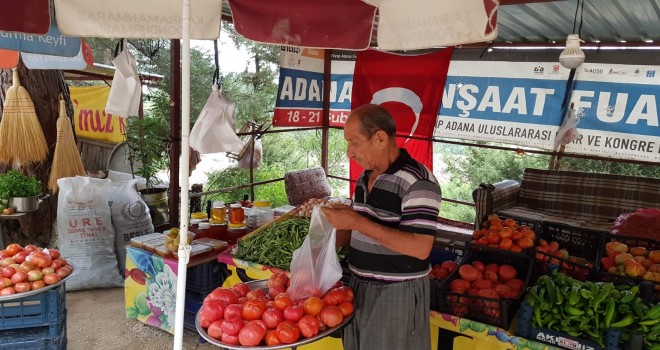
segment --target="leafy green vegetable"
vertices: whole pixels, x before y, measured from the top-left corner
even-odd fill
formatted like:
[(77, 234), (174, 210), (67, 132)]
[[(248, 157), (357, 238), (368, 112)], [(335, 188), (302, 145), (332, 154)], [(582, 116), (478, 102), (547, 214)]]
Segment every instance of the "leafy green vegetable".
[(26, 197), (39, 196), (42, 192), (42, 183), (34, 176), (27, 176), (15, 170), (12, 170), (4, 174), (0, 174), (0, 198), (4, 199), (8, 199), (12, 197)]

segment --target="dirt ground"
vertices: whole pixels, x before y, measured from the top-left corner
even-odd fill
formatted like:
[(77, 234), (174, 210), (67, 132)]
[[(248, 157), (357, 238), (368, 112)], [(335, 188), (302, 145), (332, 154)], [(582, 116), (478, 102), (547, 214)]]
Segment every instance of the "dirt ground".
[[(67, 292), (66, 298), (67, 316), (67, 337), (69, 350), (157, 350), (173, 348), (174, 336), (162, 330), (144, 324), (134, 319), (126, 319), (124, 307), (124, 288), (112, 288), (70, 292)], [(195, 349), (203, 350), (208, 349), (222, 349), (207, 343), (200, 343), (200, 337), (196, 332), (185, 330), (183, 342), (183, 347), (188, 350)]]

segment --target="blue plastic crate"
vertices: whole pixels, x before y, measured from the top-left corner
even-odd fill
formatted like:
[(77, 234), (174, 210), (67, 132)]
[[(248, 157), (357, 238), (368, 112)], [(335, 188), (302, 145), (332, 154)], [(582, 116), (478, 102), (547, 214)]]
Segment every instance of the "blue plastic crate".
[(204, 294), (208, 294), (216, 288), (221, 286), (224, 280), (221, 271), (221, 263), (215, 259), (192, 267), (187, 270), (186, 285), (187, 292), (188, 291)]
[(544, 328), (532, 328), (532, 323), (533, 311), (531, 306), (525, 302), (521, 306), (516, 327), (516, 335), (528, 339), (540, 342), (560, 348), (572, 350), (618, 350), (620, 341), (620, 332), (612, 329), (608, 329), (605, 334), (605, 346), (603, 347), (590, 340), (574, 337), (568, 334), (559, 331), (551, 330)]
[(462, 256), (462, 250), (460, 253), (456, 251), (452, 251), (448, 250), (443, 247), (434, 246), (431, 251), (430, 256), (430, 261), (432, 265), (439, 264), (445, 261), (452, 261), (458, 263)]
[(61, 330), (58, 334), (51, 335), (51, 329), (48, 327), (34, 327), (26, 329), (5, 331), (0, 332), (0, 350), (14, 350), (18, 349), (35, 350), (63, 350), (67, 348), (66, 323), (66, 319), (64, 319), (61, 325)]
[[(184, 328), (197, 332), (195, 324), (195, 319), (197, 314), (199, 310), (203, 305), (203, 301), (207, 294), (201, 294), (193, 292), (186, 291), (186, 296), (184, 306)], [(207, 342), (200, 336), (198, 341), (201, 343)]]
[(10, 301), (0, 302), (0, 330), (5, 330), (32, 327), (46, 326), (55, 324), (65, 315), (66, 305), (66, 295), (64, 283), (62, 285), (43, 293)]

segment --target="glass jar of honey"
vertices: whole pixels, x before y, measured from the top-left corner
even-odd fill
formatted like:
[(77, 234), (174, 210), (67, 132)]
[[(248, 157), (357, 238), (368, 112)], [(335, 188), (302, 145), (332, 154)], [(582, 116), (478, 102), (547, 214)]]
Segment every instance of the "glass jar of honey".
[(226, 210), (225, 203), (221, 201), (215, 201), (213, 202), (213, 206), (211, 209), (211, 216), (210, 223), (213, 224), (225, 224), (226, 222)]
[(245, 219), (245, 215), (244, 210), (242, 207), (240, 203), (233, 203), (230, 205), (229, 216), (229, 223), (232, 224), (243, 224)]

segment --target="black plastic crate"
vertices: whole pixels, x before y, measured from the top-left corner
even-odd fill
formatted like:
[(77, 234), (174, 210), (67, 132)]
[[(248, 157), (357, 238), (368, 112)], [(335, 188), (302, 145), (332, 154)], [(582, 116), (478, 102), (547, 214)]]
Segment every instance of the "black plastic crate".
[(0, 330), (18, 329), (30, 327), (49, 326), (57, 323), (60, 319), (64, 317), (66, 309), (66, 296), (65, 285), (64, 284), (45, 292), (30, 296), (9, 301), (0, 302)]
[(532, 277), (530, 280), (533, 284), (541, 275), (549, 275), (555, 270), (573, 278), (580, 280), (595, 280), (597, 271), (594, 263), (583, 258), (573, 257), (566, 259), (558, 257), (549, 253), (537, 250), (535, 255), (534, 266), (532, 272)]
[(605, 334), (605, 346), (603, 347), (590, 340), (574, 337), (568, 334), (558, 331), (545, 328), (533, 328), (532, 323), (533, 311), (531, 306), (525, 302), (521, 306), (516, 325), (516, 335), (528, 339), (540, 342), (563, 349), (576, 350), (584, 350), (588, 349), (595, 350), (618, 350), (620, 341), (621, 333), (617, 330), (608, 330)]
[(603, 243), (606, 235), (601, 232), (584, 228), (579, 228), (563, 224), (549, 222), (545, 222), (542, 226), (540, 237), (548, 242), (556, 241), (559, 245), (560, 249), (565, 249), (569, 252), (570, 256), (574, 256), (586, 259), (591, 262), (596, 263), (600, 260)]
[(524, 255), (498, 254), (492, 254), (482, 251), (470, 251), (461, 264), (467, 264), (479, 260), (485, 264), (494, 263), (499, 265), (506, 264), (513, 266), (517, 271), (517, 278), (526, 283), (522, 293), (515, 299), (495, 299), (454, 292), (450, 290), (451, 281), (460, 277), (457, 269), (447, 278), (441, 281), (432, 281), (436, 297), (431, 300), (431, 309), (484, 323), (507, 329), (519, 308), (524, 296), (524, 291), (528, 284), (532, 266), (532, 257)]
[(605, 254), (605, 244), (612, 241), (617, 241), (626, 244), (629, 248), (640, 247), (644, 247), (649, 251), (656, 250), (660, 250), (660, 241), (650, 238), (639, 237), (627, 236), (616, 234), (607, 234), (604, 241), (602, 245), (602, 250), (603, 257)]
[(216, 288), (221, 286), (224, 280), (221, 270), (222, 263), (218, 262), (216, 258), (212, 260), (192, 267), (187, 270), (186, 285), (186, 290), (191, 291), (196, 293), (207, 294), (214, 290)]

